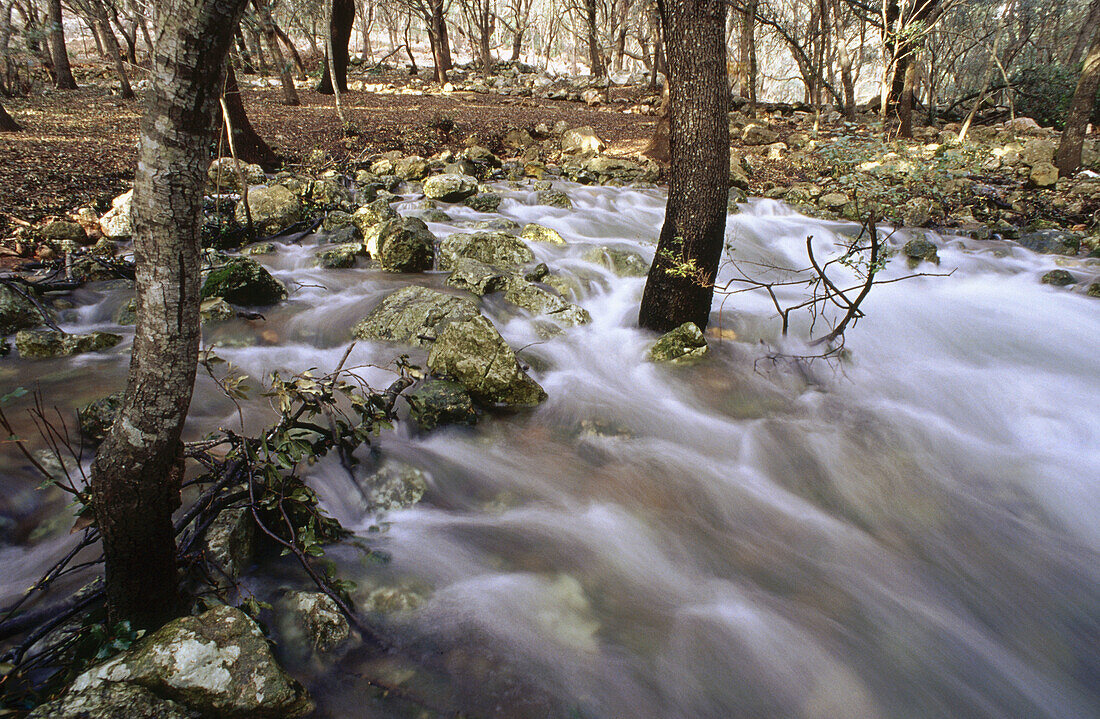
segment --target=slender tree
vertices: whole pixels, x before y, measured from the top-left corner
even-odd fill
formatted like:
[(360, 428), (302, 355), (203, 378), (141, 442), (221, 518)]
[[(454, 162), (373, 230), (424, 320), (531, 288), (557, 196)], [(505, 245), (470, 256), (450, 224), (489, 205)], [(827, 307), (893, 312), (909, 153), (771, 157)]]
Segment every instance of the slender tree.
[[(1097, 93), (1100, 88), (1100, 23), (1094, 30), (1092, 41), (1085, 60), (1067, 117), (1059, 147), (1055, 159), (1055, 164), (1063, 176), (1076, 171), (1080, 165), (1084, 138), (1087, 126), (1096, 106)], [(1093, 11), (1100, 7), (1100, 0), (1093, 0)]]
[(323, 77), (317, 87), (318, 92), (324, 94), (333, 94), (333, 88), (330, 70), (330, 64), (337, 79), (338, 88), (342, 92), (347, 92), (347, 70), (350, 60), (348, 48), (355, 17), (355, 5), (354, 0), (331, 0), (331, 16), (329, 25), (330, 41), (329, 45), (332, 49), (332, 62), (328, 62), (327, 53)]
[(283, 92), (283, 104), (290, 106), (300, 105), (300, 100), (295, 87), (289, 63), (284, 58), (279, 42), (271, 12), (271, 8), (266, 0), (253, 0), (253, 5), (256, 11), (259, 22), (261, 32), (264, 37), (280, 78), (281, 85)]
[(77, 85), (72, 74), (65, 42), (64, 33), (61, 0), (49, 0), (48, 5), (49, 42), (55, 75), (55, 84), (58, 89), (77, 89)]
[(192, 395), (199, 343), (200, 245), (203, 193), (227, 57), (245, 0), (160, 0), (154, 14), (157, 24), (151, 90), (141, 129), (132, 212), (136, 273), (137, 319), (127, 386), (121, 412), (95, 458), (90, 491), (104, 550), (108, 614), (111, 621), (130, 620), (136, 628), (152, 628), (175, 616), (179, 608), (172, 513), (180, 501), (181, 432)]
[(639, 315), (639, 326), (664, 333), (689, 320), (705, 330), (709, 317), (715, 278), (724, 243), (730, 157), (728, 115), (730, 95), (727, 84), (724, 0), (659, 0), (668, 69), (670, 112), (669, 140), (671, 157), (668, 204), (656, 254), (646, 282)]

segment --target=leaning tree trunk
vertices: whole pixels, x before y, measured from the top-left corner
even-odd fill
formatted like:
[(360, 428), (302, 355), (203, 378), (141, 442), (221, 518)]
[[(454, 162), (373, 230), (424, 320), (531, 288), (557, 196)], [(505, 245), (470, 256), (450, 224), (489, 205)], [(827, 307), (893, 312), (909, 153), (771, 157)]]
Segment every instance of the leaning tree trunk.
[[(232, 146), (236, 151), (239, 161), (261, 165), (265, 170), (271, 170), (279, 164), (279, 158), (269, 145), (254, 129), (246, 113), (242, 100), (240, 89), (232, 65), (227, 68), (224, 93), (229, 114), (228, 125), (232, 128), (233, 138)], [(225, 147), (229, 146), (228, 142), (224, 142)]]
[(131, 99), (135, 97), (124, 63), (120, 46), (110, 26), (110, 21), (105, 7), (101, 2), (93, 1), (91, 6), (94, 17), (93, 21), (98, 29), (104, 45), (105, 52), (113, 64), (120, 83), (120, 94), (123, 99)]
[(55, 75), (55, 84), (58, 89), (77, 89), (77, 85), (73, 77), (65, 44), (61, 0), (49, 0), (48, 9), (49, 41)]
[(253, 0), (253, 4), (256, 10), (262, 34), (277, 70), (283, 92), (283, 104), (289, 106), (297, 106), (301, 104), (294, 83), (290, 67), (281, 50), (278, 37), (275, 31), (274, 21), (272, 17), (270, 7), (265, 0)]
[(11, 116), (0, 103), (0, 132), (12, 132), (21, 130), (22, 128)]
[[(1096, 103), (1097, 92), (1100, 87), (1100, 24), (1094, 33), (1071, 104), (1055, 160), (1055, 164), (1062, 176), (1068, 176), (1080, 167), (1085, 132)], [(1100, 6), (1100, 0), (1094, 0), (1094, 6)]]
[(135, 628), (151, 629), (174, 617), (180, 610), (172, 513), (180, 502), (181, 433), (193, 391), (200, 334), (200, 236), (204, 188), (227, 53), (246, 0), (165, 0), (155, 13), (158, 26), (152, 61), (152, 86), (141, 128), (132, 211), (135, 260), (137, 320), (123, 408), (94, 460), (90, 485), (94, 510), (104, 549), (107, 605), (110, 624), (128, 619)]
[(707, 327), (713, 294), (713, 285), (724, 244), (730, 156), (728, 116), (730, 94), (727, 85), (725, 26), (725, 4), (723, 0), (659, 0), (667, 55), (670, 102), (670, 146), (671, 160), (668, 204), (655, 258), (645, 286), (639, 316), (639, 325), (662, 333), (686, 322), (694, 322), (701, 330)]
[(332, 66), (337, 78), (338, 87), (341, 92), (347, 92), (347, 70), (350, 60), (348, 48), (355, 17), (355, 5), (354, 0), (331, 0), (330, 41), (329, 45), (332, 49), (333, 54), (331, 64), (326, 57), (324, 73), (316, 91), (323, 94), (333, 94), (333, 87), (329, 67)]

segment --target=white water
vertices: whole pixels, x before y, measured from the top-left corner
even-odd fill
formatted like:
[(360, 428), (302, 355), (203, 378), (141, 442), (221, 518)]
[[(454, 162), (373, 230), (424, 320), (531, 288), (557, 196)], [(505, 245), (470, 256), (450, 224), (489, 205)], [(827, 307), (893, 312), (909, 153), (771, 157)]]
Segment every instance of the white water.
[[(322, 462), (313, 478), (334, 514), (393, 560), (382, 568), (347, 557), (340, 565), (366, 592), (378, 585), (413, 587), (426, 600), (418, 610), (390, 616), (389, 626), (425, 663), (452, 675), (459, 702), (479, 716), (690, 717), (1100, 717), (1100, 300), (1038, 283), (1055, 261), (1003, 243), (935, 237), (946, 277), (924, 277), (876, 287), (865, 305), (867, 316), (846, 334), (851, 359), (839, 366), (771, 364), (758, 340), (776, 341), (779, 326), (766, 295), (743, 294), (716, 301), (713, 325), (737, 332), (737, 341), (711, 341), (712, 356), (700, 366), (671, 369), (643, 361), (651, 337), (633, 328), (644, 279), (621, 279), (578, 259), (591, 243), (631, 246), (651, 259), (664, 208), (659, 191), (570, 187), (574, 211), (530, 205), (531, 193), (506, 190), (502, 215), (557, 228), (570, 244), (564, 248), (531, 244), (552, 270), (578, 271), (594, 281), (581, 301), (594, 322), (549, 341), (539, 340), (525, 315), (490, 300), (485, 307), (514, 348), (528, 345), (550, 399), (533, 413), (486, 418), (478, 428), (414, 437), (403, 427), (381, 438), (381, 450), (430, 472), (430, 492), (418, 506), (380, 518), (363, 514), (345, 475)], [(259, 346), (218, 351), (248, 373), (335, 366), (345, 347), (348, 328), (404, 279), (366, 270), (328, 271), (307, 268), (315, 247), (286, 247), (264, 261), (285, 280), (325, 287), (303, 287), (254, 330), (239, 322), (208, 334), (208, 341), (267, 331)], [(774, 202), (756, 201), (729, 220), (728, 237), (739, 260), (802, 267), (808, 234), (821, 258), (836, 254), (835, 231), (853, 232), (850, 225), (809, 220)], [(328, 716), (364, 712), (354, 662), (346, 661), (315, 678)], [(236, 422), (223, 401), (202, 381), (191, 414), (196, 427)], [(402, 350), (360, 342), (351, 361), (384, 365)], [(110, 302), (82, 314), (80, 325), (103, 323)], [(447, 209), (457, 221), (488, 217), (457, 207)], [(384, 387), (390, 374), (371, 368), (363, 376)], [(884, 277), (905, 275), (904, 259), (894, 258)], [(1089, 282), (1100, 270), (1094, 265), (1070, 269)], [(441, 237), (458, 227), (431, 225)], [(122, 377), (122, 352), (110, 363)]]

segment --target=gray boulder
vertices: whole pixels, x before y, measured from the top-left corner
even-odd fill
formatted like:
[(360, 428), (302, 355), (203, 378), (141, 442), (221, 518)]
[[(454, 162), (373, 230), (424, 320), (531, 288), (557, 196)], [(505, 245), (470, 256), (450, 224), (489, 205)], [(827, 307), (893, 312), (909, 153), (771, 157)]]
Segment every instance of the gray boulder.
[(703, 358), (708, 352), (707, 342), (702, 332), (694, 323), (688, 322), (660, 337), (647, 353), (647, 357), (650, 361), (674, 364), (687, 364), (695, 362)]
[(23, 359), (47, 359), (103, 350), (113, 347), (121, 342), (122, 336), (98, 331), (86, 334), (69, 334), (52, 330), (22, 330), (15, 335), (15, 347)]
[(452, 323), (443, 330), (429, 352), (427, 365), (433, 372), (453, 379), (463, 385), (475, 400), (484, 405), (533, 406), (547, 399), (545, 391), (523, 371), (514, 353), (490, 321), (481, 315), (465, 321)]
[(490, 192), (481, 192), (466, 199), (465, 204), (472, 209), (479, 212), (488, 213), (496, 212), (503, 198), (498, 194)]
[(573, 326), (591, 323), (591, 316), (585, 309), (569, 302), (557, 295), (530, 282), (512, 283), (505, 295), (505, 300), (535, 314), (545, 316), (567, 326)]
[[(268, 187), (260, 186), (252, 188), (248, 193), (247, 204), (255, 228), (262, 234), (276, 234), (302, 219), (302, 208), (298, 197), (288, 189), (279, 184)], [(235, 211), (235, 219), (242, 225), (247, 223), (244, 199), (237, 203)]]
[(444, 238), (440, 244), (440, 269), (452, 269), (458, 258), (463, 257), (474, 259), (487, 264), (502, 268), (514, 268), (534, 261), (534, 254), (526, 244), (516, 236), (503, 232), (477, 232), (475, 233), (457, 233)]
[(367, 253), (381, 264), (384, 270), (409, 273), (422, 272), (432, 269), (435, 257), (435, 237), (421, 219), (410, 217), (399, 217), (374, 226), (366, 233), (364, 242)]
[(410, 418), (420, 431), (429, 432), (442, 426), (453, 425), (474, 425), (478, 418), (470, 395), (463, 385), (453, 381), (433, 379), (424, 382), (413, 390), (403, 394), (410, 407)]
[(649, 265), (639, 253), (629, 250), (606, 246), (598, 246), (588, 250), (581, 256), (585, 261), (600, 265), (608, 269), (618, 276), (623, 277), (642, 277), (648, 275)]
[(28, 719), (133, 719), (202, 719), (202, 714), (181, 704), (158, 696), (144, 687), (126, 683), (106, 682), (78, 692), (69, 691), (55, 700), (39, 706), (28, 715)]
[(476, 178), (468, 175), (454, 174), (447, 174), (435, 175), (424, 182), (423, 189), (425, 195), (429, 198), (447, 202), (459, 202), (477, 193), (478, 183)]
[(430, 346), (448, 324), (468, 320), (479, 315), (478, 307), (471, 300), (419, 286), (408, 286), (386, 296), (376, 308), (355, 326), (352, 334), (361, 339), (395, 342), (425, 347)]
[(466, 257), (458, 257), (453, 261), (451, 274), (446, 281), (449, 286), (470, 292), (479, 296), (506, 290), (509, 284), (519, 279), (518, 274), (504, 271), (474, 259)]
[(606, 148), (606, 143), (598, 136), (593, 128), (589, 126), (584, 126), (566, 130), (561, 135), (561, 149), (563, 153), (571, 154), (594, 155), (598, 154)]
[(906, 243), (903, 249), (903, 254), (906, 256), (909, 267), (914, 269), (921, 261), (926, 261), (936, 265), (940, 263), (936, 245), (932, 242), (923, 238), (914, 238)]
[(1021, 246), (1041, 254), (1054, 254), (1070, 256), (1076, 255), (1080, 249), (1082, 236), (1076, 233), (1054, 229), (1045, 229), (1019, 235), (1017, 241)]
[(398, 214), (392, 207), (386, 198), (380, 198), (356, 210), (351, 217), (353, 223), (365, 237), (373, 227), (390, 220), (398, 218)]

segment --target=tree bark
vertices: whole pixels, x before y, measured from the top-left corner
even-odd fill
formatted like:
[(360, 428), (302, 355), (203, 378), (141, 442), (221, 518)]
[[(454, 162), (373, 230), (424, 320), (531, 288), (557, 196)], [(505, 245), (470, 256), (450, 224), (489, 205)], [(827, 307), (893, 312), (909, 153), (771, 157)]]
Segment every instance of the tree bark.
[(330, 64), (337, 77), (338, 88), (342, 92), (347, 92), (347, 70), (350, 60), (348, 48), (355, 16), (355, 5), (354, 0), (331, 0), (330, 43), (333, 55), (331, 64), (326, 57), (324, 74), (317, 88), (317, 92), (324, 94), (333, 94), (333, 87), (329, 68)]
[(671, 159), (668, 204), (654, 262), (649, 272), (639, 314), (639, 326), (663, 333), (689, 321), (705, 330), (709, 320), (714, 281), (724, 245), (730, 155), (728, 117), (730, 95), (727, 84), (725, 29), (725, 4), (723, 0), (659, 0), (667, 55), (670, 99), (670, 145)]
[(237, 152), (238, 159), (244, 162), (262, 165), (265, 170), (271, 170), (279, 164), (279, 157), (251, 125), (243, 104), (240, 89), (232, 65), (226, 69), (225, 91), (226, 105), (229, 111), (229, 124), (232, 128), (234, 146)]
[(180, 437), (192, 395), (199, 343), (200, 251), (203, 193), (226, 57), (246, 0), (166, 0), (156, 10), (156, 49), (152, 56), (152, 86), (141, 128), (133, 203), (133, 231), (136, 271), (137, 322), (123, 408), (93, 462), (90, 490), (104, 551), (107, 605), (110, 624), (129, 619), (135, 628), (151, 629), (174, 617), (180, 608), (172, 515), (180, 500)]
[(49, 42), (55, 75), (55, 86), (59, 89), (78, 89), (72, 74), (65, 43), (61, 0), (49, 0), (48, 6)]
[(586, 35), (589, 62), (591, 75), (598, 78), (606, 75), (606, 68), (604, 63), (598, 35), (597, 10), (595, 0), (584, 0)]
[[(1097, 92), (1100, 87), (1100, 24), (1094, 33), (1071, 104), (1055, 160), (1055, 164), (1061, 176), (1067, 176), (1076, 171), (1080, 165), (1084, 138), (1088, 123), (1096, 105)], [(1100, 0), (1094, 0), (1094, 7), (1100, 7)]]
[(1090, 8), (1089, 12), (1077, 35), (1074, 46), (1068, 59), (1068, 63), (1070, 67), (1075, 67), (1083, 58), (1091, 40), (1100, 25), (1100, 3), (1093, 3)]
[(123, 99), (131, 99), (135, 97), (125, 66), (122, 56), (121, 48), (110, 26), (110, 22), (106, 9), (99, 0), (94, 0), (91, 4), (95, 24), (103, 41), (105, 53), (113, 64), (120, 83), (120, 94)]
[(279, 77), (283, 93), (283, 104), (289, 106), (297, 106), (301, 104), (288, 63), (285, 58), (280, 47), (269, 5), (265, 0), (253, 0), (253, 5), (256, 10), (262, 34), (270, 52)]

